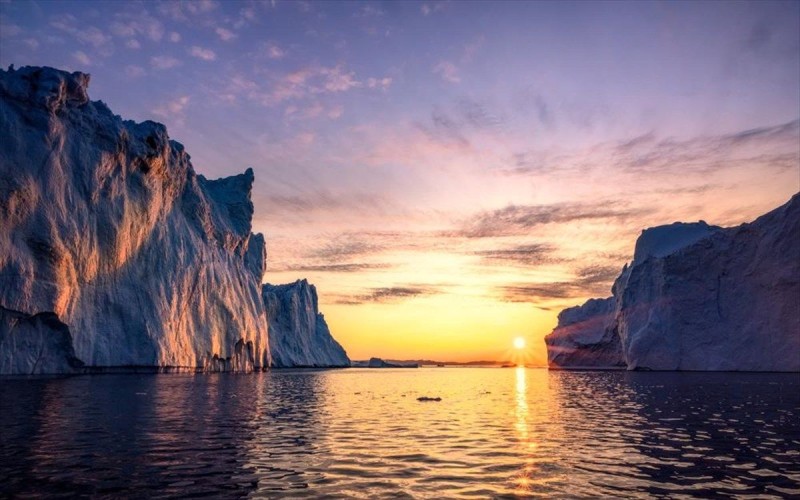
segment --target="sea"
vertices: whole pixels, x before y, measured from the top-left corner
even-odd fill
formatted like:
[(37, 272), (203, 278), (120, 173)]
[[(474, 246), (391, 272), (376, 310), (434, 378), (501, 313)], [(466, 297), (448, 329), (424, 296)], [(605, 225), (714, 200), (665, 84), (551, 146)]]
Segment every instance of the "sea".
[(740, 373), (568, 372), (518, 367), (504, 368), (423, 367), (416, 369), (277, 370), (254, 374), (114, 374), (48, 378), (8, 378), (0, 380), (0, 497), (95, 498), (520, 498), (783, 498), (800, 496), (800, 374)]

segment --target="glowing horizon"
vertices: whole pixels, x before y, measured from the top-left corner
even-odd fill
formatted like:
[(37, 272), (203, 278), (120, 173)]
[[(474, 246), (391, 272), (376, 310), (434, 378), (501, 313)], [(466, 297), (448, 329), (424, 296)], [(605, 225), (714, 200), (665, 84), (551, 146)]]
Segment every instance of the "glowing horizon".
[(454, 2), (201, 2), (106, 3), (100, 9), (95, 2), (0, 3), (0, 65), (46, 65), (92, 73), (91, 95), (127, 119), (163, 121), (172, 138), (184, 144), (197, 171), (208, 177), (232, 175), (252, 166), (255, 172), (253, 231), (266, 234), (269, 256), (265, 283), (284, 283), (306, 278), (317, 287), (322, 313), (351, 358), (430, 359), (438, 361), (513, 360), (512, 340), (526, 338), (525, 364), (545, 364), (544, 337), (554, 327), (559, 310), (610, 294), (610, 285), (630, 256), (641, 229), (670, 222), (702, 220), (725, 227), (745, 222), (786, 202), (800, 187), (800, 39), (798, 2), (687, 3), (517, 2), (470, 3)]

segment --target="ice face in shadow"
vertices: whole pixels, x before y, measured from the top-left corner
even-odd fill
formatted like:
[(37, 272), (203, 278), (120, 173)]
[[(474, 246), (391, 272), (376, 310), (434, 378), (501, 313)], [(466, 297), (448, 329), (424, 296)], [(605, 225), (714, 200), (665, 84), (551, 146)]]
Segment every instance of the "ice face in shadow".
[(103, 102), (91, 102), (86, 94), (90, 76), (47, 68), (26, 67), (0, 72), (0, 266), (0, 373), (60, 373), (87, 367), (147, 366), (158, 369), (219, 370), (249, 371), (269, 365), (266, 315), (259, 291), (267, 254), (262, 236), (251, 234), (253, 171), (214, 182), (196, 174), (182, 145), (169, 139), (163, 125), (152, 122), (136, 123), (116, 117)]
[(551, 334), (545, 337), (548, 353), (548, 365), (551, 369), (568, 368), (576, 369), (607, 368), (624, 368), (625, 364), (623, 360), (620, 341), (614, 325), (616, 302), (613, 296), (605, 299), (591, 299), (582, 305), (563, 310), (558, 317), (558, 324)]
[(262, 292), (269, 324), (269, 339), (272, 356), (272, 366), (279, 367), (343, 367), (350, 366), (350, 361), (344, 349), (332, 336), (323, 316), (318, 310), (318, 299), (315, 287), (303, 279), (290, 284), (278, 285), (263, 284)]
[(628, 369), (686, 370), (800, 371), (800, 195), (795, 195), (788, 203), (748, 224), (713, 232), (707, 236), (664, 256), (653, 256), (632, 267), (618, 295), (618, 328)]
[(637, 242), (634, 258), (615, 281), (610, 299), (591, 300), (584, 305), (562, 311), (557, 328), (546, 339), (551, 368), (616, 367), (614, 354), (618, 348), (627, 369), (688, 370), (800, 371), (800, 195), (795, 195), (788, 203), (749, 224), (724, 229), (704, 223), (678, 223), (644, 230)]

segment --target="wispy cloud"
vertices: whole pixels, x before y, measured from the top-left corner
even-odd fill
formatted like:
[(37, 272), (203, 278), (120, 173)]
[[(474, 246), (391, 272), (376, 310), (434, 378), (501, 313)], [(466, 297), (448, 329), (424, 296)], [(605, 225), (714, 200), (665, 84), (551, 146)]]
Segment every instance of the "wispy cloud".
[(166, 56), (155, 56), (150, 58), (150, 64), (153, 68), (162, 70), (167, 69), (173, 68), (180, 65), (180, 61), (174, 57)]
[[(259, 202), (259, 206), (263, 206), (266, 212), (283, 216), (290, 215), (306, 215), (313, 216), (321, 214), (352, 213), (368, 213), (382, 215), (399, 209), (390, 198), (378, 194), (358, 192), (351, 192), (344, 195), (325, 189), (313, 189), (295, 194), (273, 194), (264, 196)], [(347, 235), (342, 238), (352, 238), (353, 235)]]
[(212, 0), (169, 0), (158, 4), (158, 10), (160, 14), (170, 17), (173, 21), (186, 22), (198, 16), (211, 14), (217, 10), (219, 6), (219, 2)]
[(452, 62), (446, 61), (442, 61), (433, 66), (433, 72), (441, 77), (445, 81), (456, 84), (460, 83), (461, 79), (458, 68)]
[(422, 296), (427, 296), (441, 293), (441, 288), (437, 286), (412, 284), (399, 286), (372, 288), (364, 291), (366, 293), (355, 295), (339, 295), (335, 303), (345, 305), (358, 305), (366, 303), (394, 303)]
[(152, 110), (153, 114), (161, 118), (170, 120), (170, 123), (174, 123), (178, 125), (183, 125), (185, 118), (185, 110), (190, 100), (189, 96), (180, 96), (157, 107)]
[(586, 171), (596, 168), (612, 169), (630, 174), (643, 175), (665, 174), (674, 176), (701, 175), (739, 167), (764, 167), (779, 170), (795, 168), (800, 164), (800, 150), (796, 147), (800, 139), (800, 119), (781, 124), (745, 130), (736, 133), (711, 136), (702, 136), (679, 140), (671, 138), (659, 138), (652, 132), (623, 141), (601, 143), (585, 151), (555, 155), (533, 151), (514, 154), (510, 162), (512, 166), (507, 172), (515, 174), (549, 174), (555, 171)]
[(75, 16), (68, 14), (54, 19), (50, 22), (50, 26), (61, 32), (66, 33), (72, 36), (81, 44), (90, 46), (99, 54), (103, 56), (110, 56), (113, 50), (112, 38), (99, 28), (79, 22)]
[(444, 10), (445, 2), (435, 2), (433, 3), (423, 3), (420, 7), (420, 11), (423, 16), (428, 16), (433, 13), (440, 12)]
[(125, 67), (125, 73), (128, 77), (135, 78), (142, 77), (147, 73), (143, 67), (135, 65), (129, 65)]
[(596, 296), (601, 297), (611, 296), (611, 285), (621, 272), (621, 267), (605, 265), (594, 265), (578, 269), (573, 280), (543, 283), (515, 283), (499, 287), (498, 290), (503, 300), (510, 302), (535, 303), (556, 299), (569, 299)]
[(9, 22), (4, 19), (4, 16), (0, 16), (0, 38), (10, 38), (15, 37), (20, 34), (24, 31), (19, 25)]
[(268, 42), (264, 47), (264, 51), (268, 58), (275, 60), (282, 59), (286, 54), (284, 49), (283, 49), (274, 42)]
[(565, 223), (584, 220), (611, 220), (622, 222), (651, 213), (652, 209), (645, 207), (630, 207), (620, 202), (585, 202), (571, 203), (566, 202), (546, 205), (510, 205), (505, 208), (478, 213), (463, 222), (460, 229), (449, 234), (469, 238), (481, 238), (528, 234), (534, 227), (550, 224)]
[(271, 89), (265, 92), (258, 91), (250, 94), (256, 97), (265, 105), (272, 106), (291, 100), (301, 99), (309, 96), (328, 93), (338, 93), (362, 86), (361, 82), (357, 80), (354, 72), (345, 69), (340, 65), (331, 67), (319, 66), (311, 66), (300, 69), (285, 75), (273, 84)]
[(74, 59), (84, 66), (88, 66), (92, 64), (92, 62), (90, 58), (87, 54), (82, 51), (76, 51), (72, 54)]
[(216, 54), (213, 50), (205, 48), (198, 46), (192, 46), (190, 50), (189, 49), (189, 54), (194, 57), (200, 59), (207, 61), (212, 61), (216, 59)]
[(391, 266), (387, 264), (369, 263), (345, 263), (341, 264), (302, 265), (279, 267), (271, 267), (270, 272), (285, 272), (308, 273), (354, 273), (379, 269), (387, 269)]
[(509, 265), (517, 267), (535, 267), (563, 260), (556, 257), (555, 253), (557, 249), (554, 245), (542, 243), (529, 244), (486, 250), (480, 250), (472, 253), (478, 256), (486, 263), (492, 265)]
[(368, 88), (376, 88), (384, 90), (388, 89), (391, 86), (393, 79), (389, 77), (377, 78), (371, 77), (367, 79), (366, 84)]
[(378, 253), (384, 250), (383, 246), (377, 243), (363, 239), (360, 239), (355, 235), (347, 233), (335, 236), (321, 247), (312, 250), (307, 256), (311, 258), (337, 261), (341, 261), (352, 257)]
[(463, 97), (456, 101), (455, 105), (446, 109), (437, 107), (432, 110), (430, 117), (430, 122), (417, 123), (418, 128), (432, 139), (446, 145), (456, 145), (460, 147), (471, 147), (473, 136), (478, 136), (481, 141), (502, 134), (505, 118), (501, 115), (492, 111), (486, 104), (474, 99)]
[(238, 37), (237, 36), (236, 33), (223, 27), (215, 27), (215, 32), (219, 38), (223, 41), (230, 41)]
[(155, 42), (161, 41), (165, 32), (164, 24), (157, 18), (151, 15), (147, 9), (142, 9), (135, 11), (129, 11), (121, 12), (115, 15), (115, 21), (111, 23), (110, 28), (111, 33), (117, 36), (128, 38), (138, 37)]

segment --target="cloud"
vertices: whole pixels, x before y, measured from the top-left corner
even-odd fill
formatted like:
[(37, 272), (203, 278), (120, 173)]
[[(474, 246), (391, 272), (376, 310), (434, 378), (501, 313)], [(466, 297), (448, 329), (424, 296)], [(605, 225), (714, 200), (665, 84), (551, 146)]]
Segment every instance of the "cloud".
[(576, 274), (578, 278), (577, 283), (586, 286), (593, 286), (600, 285), (607, 288), (621, 273), (621, 266), (593, 264), (579, 269)]
[(248, 93), (249, 97), (257, 100), (266, 106), (273, 106), (286, 101), (297, 100), (313, 95), (345, 92), (363, 85), (356, 77), (354, 72), (345, 69), (340, 65), (331, 67), (317, 66), (305, 67), (287, 74), (273, 83), (271, 90), (264, 92), (255, 89)]
[(77, 34), (78, 39), (97, 48), (103, 47), (111, 41), (111, 37), (107, 35), (102, 31), (95, 27), (88, 27)]
[(461, 58), (461, 63), (468, 63), (472, 61), (474, 57), (481, 49), (485, 43), (485, 36), (480, 34), (477, 38), (470, 42), (465, 45), (463, 51)]
[(230, 41), (236, 38), (238, 36), (234, 32), (222, 27), (216, 27), (215, 32), (219, 38), (223, 41)]
[(433, 72), (438, 75), (444, 80), (450, 83), (458, 84), (461, 80), (458, 69), (452, 62), (446, 61), (442, 61), (433, 66)]
[(136, 78), (144, 76), (147, 73), (143, 67), (135, 65), (127, 65), (125, 68), (125, 73), (128, 77), (132, 78)]
[(421, 5), (420, 10), (423, 16), (428, 16), (433, 13), (440, 12), (444, 10), (444, 2), (436, 2), (432, 4), (425, 3)]
[(206, 49), (199, 46), (192, 46), (189, 52), (191, 56), (207, 61), (212, 61), (216, 59), (216, 55), (214, 51), (210, 49)]
[(389, 77), (379, 78), (381, 79), (369, 77), (366, 82), (367, 87), (371, 89), (375, 89), (375, 88), (384, 90), (388, 89), (391, 85), (393, 80)]
[(450, 234), (456, 236), (471, 238), (480, 238), (528, 234), (532, 229), (543, 225), (586, 220), (612, 220), (622, 222), (651, 213), (651, 209), (644, 207), (630, 208), (619, 202), (584, 202), (573, 203), (565, 202), (546, 205), (510, 205), (504, 208), (490, 211), (481, 212), (467, 219), (461, 224), (461, 228)]
[(556, 299), (573, 299), (587, 297), (606, 297), (611, 295), (611, 286), (616, 278), (620, 275), (623, 266), (618, 266), (595, 264), (578, 269), (573, 280), (543, 283), (516, 283), (498, 287), (502, 299), (509, 302), (534, 303)]
[(458, 100), (457, 109), (462, 122), (477, 130), (482, 130), (495, 129), (504, 123), (504, 119), (497, 115), (491, 113), (485, 104), (473, 99), (463, 97)]
[(553, 245), (547, 244), (536, 243), (534, 244), (520, 245), (507, 248), (502, 248), (476, 251), (471, 253), (480, 257), (487, 263), (494, 265), (499, 264), (510, 265), (517, 267), (534, 267), (561, 261), (561, 259), (556, 258), (554, 254), (556, 249)]
[(153, 16), (145, 9), (139, 11), (121, 12), (115, 15), (115, 21), (111, 23), (110, 30), (114, 35), (127, 38), (140, 37), (155, 42), (161, 41), (165, 31), (163, 23), (157, 18)]
[(361, 83), (356, 80), (354, 72), (345, 71), (338, 65), (332, 68), (323, 68), (320, 72), (325, 78), (324, 85), (324, 89), (329, 92), (343, 92), (355, 87), (361, 86)]
[(626, 173), (638, 175), (656, 175), (661, 174), (685, 177), (689, 175), (706, 175), (716, 172), (739, 167), (754, 169), (765, 168), (783, 171), (797, 167), (800, 162), (800, 150), (796, 147), (800, 139), (800, 120), (794, 120), (786, 123), (744, 130), (735, 133), (710, 136), (702, 136), (679, 140), (672, 138), (659, 138), (652, 132), (621, 141), (601, 143), (585, 151), (555, 155), (532, 151), (513, 154), (509, 162), (513, 166), (505, 172), (512, 174), (550, 174), (555, 170), (580, 172), (598, 168), (611, 168)]
[(321, 259), (329, 261), (340, 261), (348, 259), (354, 256), (372, 255), (384, 251), (384, 246), (360, 238), (350, 233), (344, 233), (336, 236), (321, 247), (315, 249), (305, 256), (314, 259)]
[(436, 294), (441, 292), (440, 288), (436, 286), (411, 284), (400, 286), (373, 288), (366, 290), (364, 294), (348, 296), (346, 295), (339, 296), (335, 303), (345, 305), (358, 305), (366, 303), (393, 303), (421, 296), (426, 296)]
[(49, 26), (73, 36), (76, 40), (82, 44), (92, 46), (100, 55), (109, 56), (113, 51), (112, 38), (100, 29), (94, 26), (86, 26), (79, 22), (75, 16), (67, 14), (51, 21)]
[(334, 105), (327, 107), (320, 103), (315, 101), (308, 106), (304, 108), (294, 105), (287, 106), (284, 110), (284, 116), (288, 119), (292, 120), (303, 119), (307, 120), (314, 119), (324, 116), (333, 120), (340, 118), (344, 111), (344, 107), (341, 105)]
[(268, 58), (275, 60), (282, 59), (286, 55), (284, 50), (277, 45), (273, 42), (268, 42), (265, 47), (265, 52)]
[[(344, 195), (325, 189), (314, 189), (294, 194), (272, 194), (259, 201), (258, 206), (263, 207), (266, 213), (277, 214), (281, 216), (295, 216), (299, 215), (312, 216), (335, 213), (367, 213), (381, 215), (398, 209), (394, 203), (385, 197), (371, 193), (350, 192)], [(352, 238), (352, 235), (348, 235), (344, 238)]]
[(40, 45), (39, 41), (35, 38), (27, 38), (22, 41), (31, 49), (36, 50)]
[(371, 4), (365, 4), (352, 16), (359, 18), (381, 17), (385, 14), (383, 10)]
[(217, 9), (219, 5), (218, 1), (210, 0), (191, 0), (189, 1), (185, 1), (184, 3), (186, 10), (193, 14), (204, 13), (210, 12)]
[(158, 10), (160, 14), (170, 17), (173, 21), (186, 22), (195, 17), (212, 13), (219, 7), (219, 3), (213, 0), (169, 0), (158, 4)]
[(180, 96), (163, 104), (152, 110), (153, 114), (164, 119), (170, 119), (174, 123), (181, 125), (184, 123), (185, 115), (185, 109), (190, 100), (189, 96)]
[(15, 37), (23, 32), (23, 29), (18, 25), (11, 23), (6, 22), (4, 19), (0, 18), (0, 37), (5, 38), (11, 38)]
[(343, 106), (339, 105), (335, 105), (328, 110), (327, 114), (328, 118), (333, 119), (337, 119), (341, 117), (344, 111), (344, 110)]
[(346, 263), (342, 264), (303, 265), (289, 266), (279, 268), (270, 268), (270, 272), (294, 272), (305, 273), (309, 272), (330, 273), (351, 273), (360, 272), (368, 270), (381, 269), (386, 269), (390, 267), (388, 264), (362, 263)]
[(431, 126), (423, 124), (418, 124), (419, 128), (430, 138), (445, 145), (455, 145), (461, 148), (465, 148), (470, 146), (470, 142), (466, 137), (461, 125), (446, 112), (439, 109), (434, 109), (431, 113)]
[(75, 59), (81, 64), (85, 66), (88, 66), (92, 64), (91, 60), (87, 54), (81, 51), (75, 51), (72, 55), (74, 59)]
[(135, 39), (129, 39), (125, 44), (127, 48), (134, 49), (139, 49), (141, 48), (141, 44)]
[(180, 65), (180, 61), (174, 57), (166, 56), (155, 56), (150, 58), (150, 65), (155, 68), (163, 70), (173, 68)]
[(175, 32), (171, 32), (169, 35), (169, 41), (176, 43), (181, 41), (181, 36), (179, 33)]
[(472, 147), (472, 142), (468, 137), (477, 136), (477, 142), (504, 132), (505, 118), (490, 111), (488, 105), (473, 99), (464, 97), (457, 100), (455, 105), (449, 111), (438, 107), (432, 109), (430, 123), (417, 123), (417, 127), (421, 130), (431, 139), (444, 145), (466, 149)]

